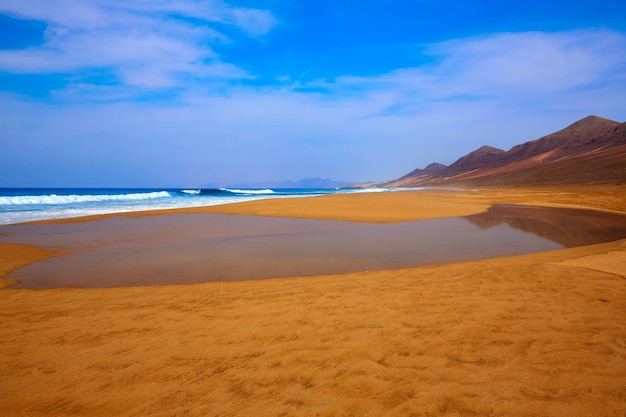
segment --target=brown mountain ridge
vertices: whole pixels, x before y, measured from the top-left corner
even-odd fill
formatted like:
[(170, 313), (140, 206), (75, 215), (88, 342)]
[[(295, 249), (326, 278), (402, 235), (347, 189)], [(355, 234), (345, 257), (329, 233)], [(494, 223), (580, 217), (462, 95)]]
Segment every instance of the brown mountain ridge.
[(507, 151), (488, 146), (484, 146), (460, 158), (449, 166), (437, 163), (430, 164), (425, 169), (417, 169), (398, 179), (379, 184), (386, 187), (459, 186), (463, 187), (486, 186), (522, 186), (545, 185), (598, 184), (626, 184), (626, 124), (596, 116), (588, 116), (555, 133), (515, 146)]

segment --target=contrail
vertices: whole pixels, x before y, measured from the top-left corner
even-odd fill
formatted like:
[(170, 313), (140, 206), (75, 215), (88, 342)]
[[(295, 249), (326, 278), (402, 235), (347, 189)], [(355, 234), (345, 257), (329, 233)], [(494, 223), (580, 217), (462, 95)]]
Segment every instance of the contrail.
[(297, 78), (293, 83), (291, 89), (296, 88), (300, 80), (319, 65), (325, 61), (329, 58), (339, 49), (344, 45), (348, 38), (348, 36), (338, 44), (328, 53), (319, 60), (312, 65), (297, 77)]
[[(346, 43), (348, 39), (354, 35), (355, 31), (353, 30), (346, 35), (342, 41), (338, 44), (327, 54), (320, 59), (299, 75), (290, 88), (291, 90), (297, 87), (301, 79), (314, 69), (333, 55), (339, 49)], [(380, 8), (386, 8), (387, 6), (392, 0), (386, 0), (380, 4)]]

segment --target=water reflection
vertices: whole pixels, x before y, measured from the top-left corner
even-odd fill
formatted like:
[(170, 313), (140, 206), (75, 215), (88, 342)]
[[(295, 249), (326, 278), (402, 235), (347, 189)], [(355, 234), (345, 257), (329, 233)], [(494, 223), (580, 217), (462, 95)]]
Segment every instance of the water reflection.
[(24, 243), (64, 249), (69, 254), (38, 262), (14, 272), (11, 277), (20, 281), (19, 287), (36, 288), (81, 287), (110, 287), (138, 285), (185, 284), (210, 281), (242, 280), (315, 275), (389, 269), (499, 257), (603, 242), (626, 238), (626, 217), (589, 211), (508, 206), (493, 206), (485, 213), (464, 217), (388, 224), (230, 215), (199, 214), (151, 216), (135, 218), (119, 216), (94, 221), (65, 224), (43, 224), (0, 226), (0, 242)]
[(545, 238), (567, 247), (576, 247), (618, 240), (626, 237), (626, 216), (589, 210), (544, 208), (506, 205), (497, 205), (492, 207), (484, 213), (463, 217), (467, 220), (483, 229), (505, 224), (513, 228)]

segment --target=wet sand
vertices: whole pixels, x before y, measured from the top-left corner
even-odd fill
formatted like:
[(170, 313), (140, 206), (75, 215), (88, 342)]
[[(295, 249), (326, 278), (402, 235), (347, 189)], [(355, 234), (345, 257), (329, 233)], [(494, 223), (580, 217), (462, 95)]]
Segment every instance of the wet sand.
[[(626, 412), (626, 246), (626, 240), (497, 259), (385, 271), (312, 277), (172, 286), (44, 290), (7, 289), (0, 291), (0, 415), (216, 415), (303, 416), (362, 415), (623, 416)], [(276, 200), (210, 208), (199, 211), (315, 218), (339, 218), (364, 221), (392, 221), (476, 214), (497, 203), (583, 207), (626, 212), (625, 187), (565, 189), (494, 190), (475, 193), (416, 193), (326, 197), (317, 199)], [(0, 256), (3, 273), (51, 254), (33, 246), (1, 245)]]

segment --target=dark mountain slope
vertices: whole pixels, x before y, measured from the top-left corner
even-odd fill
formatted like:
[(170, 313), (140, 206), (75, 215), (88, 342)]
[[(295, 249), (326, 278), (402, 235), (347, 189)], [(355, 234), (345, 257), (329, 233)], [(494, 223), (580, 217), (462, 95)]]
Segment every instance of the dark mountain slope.
[[(440, 164), (432, 164), (424, 170), (416, 169), (402, 178), (382, 184), (386, 186), (480, 186), (584, 184), (626, 183), (626, 124), (595, 116), (589, 116), (557, 132), (516, 146), (507, 151), (488, 146), (484, 146), (460, 158), (448, 167)], [(428, 169), (433, 165), (437, 169)]]

